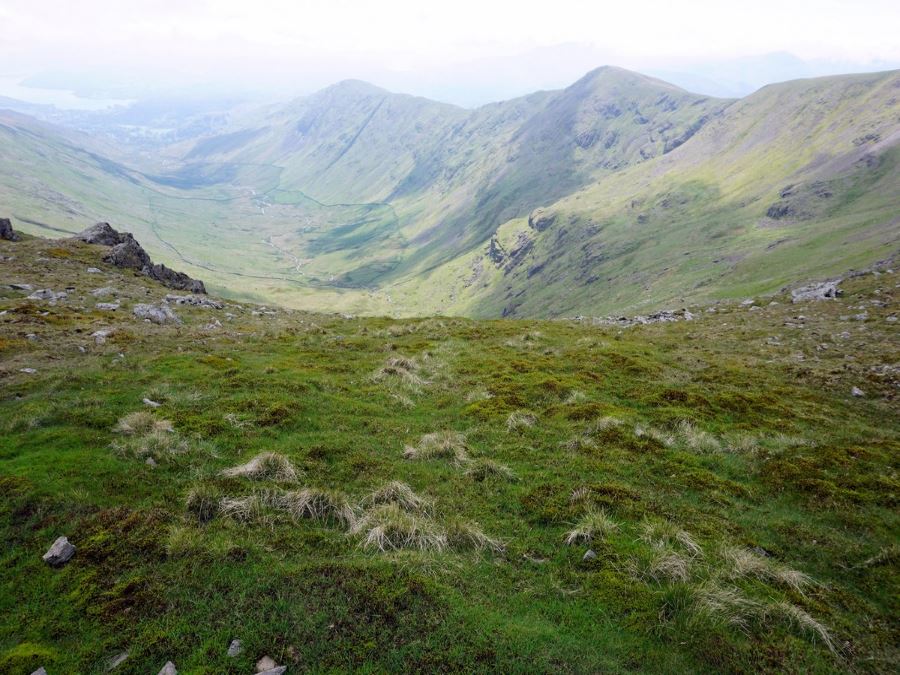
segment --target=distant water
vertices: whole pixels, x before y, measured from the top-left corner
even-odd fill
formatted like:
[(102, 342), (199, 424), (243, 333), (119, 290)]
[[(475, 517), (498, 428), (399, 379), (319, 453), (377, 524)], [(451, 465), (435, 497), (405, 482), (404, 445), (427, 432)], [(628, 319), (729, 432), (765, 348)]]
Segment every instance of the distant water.
[(102, 110), (118, 106), (128, 106), (133, 100), (115, 99), (84, 98), (69, 90), (40, 88), (21, 85), (23, 78), (11, 77), (0, 77), (0, 96), (16, 99), (25, 102), (35, 104), (53, 105), (60, 109), (69, 110)]

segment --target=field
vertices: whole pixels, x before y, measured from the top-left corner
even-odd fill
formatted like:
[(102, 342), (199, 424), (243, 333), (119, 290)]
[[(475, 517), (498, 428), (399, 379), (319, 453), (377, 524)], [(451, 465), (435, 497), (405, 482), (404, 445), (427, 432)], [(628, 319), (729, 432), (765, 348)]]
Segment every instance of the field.
[[(897, 275), (885, 267), (845, 280), (839, 300), (793, 304), (786, 295), (693, 307), (695, 320), (626, 328), (568, 321), (367, 318), (227, 303), (223, 309), (172, 305), (184, 324), (159, 326), (134, 319), (131, 306), (162, 299), (165, 288), (99, 263), (102, 249), (69, 242), (30, 238), (0, 245), (4, 281), (69, 293), (54, 305), (4, 285), (0, 295), (0, 672), (102, 672), (112, 657), (129, 652), (114, 672), (155, 673), (170, 659), (182, 673), (248, 673), (263, 654), (299, 671), (698, 672), (896, 672), (898, 660), (898, 572)], [(51, 569), (40, 557), (63, 534), (78, 548), (68, 565)], [(243, 654), (230, 658), (225, 651), (233, 638), (243, 640)], [(113, 296), (121, 303), (115, 312), (95, 309)]]

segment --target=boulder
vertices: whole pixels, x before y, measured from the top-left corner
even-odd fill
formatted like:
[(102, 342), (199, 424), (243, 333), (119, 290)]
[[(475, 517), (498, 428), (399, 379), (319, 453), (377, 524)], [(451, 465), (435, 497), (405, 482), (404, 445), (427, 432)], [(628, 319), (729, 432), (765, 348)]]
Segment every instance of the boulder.
[(100, 303), (96, 303), (94, 307), (96, 310), (105, 311), (114, 311), (119, 309), (121, 303), (117, 302), (109, 303), (102, 302)]
[(162, 303), (158, 305), (146, 304), (138, 304), (134, 306), (133, 311), (134, 316), (140, 319), (144, 319), (160, 325), (169, 323), (182, 324), (181, 320), (166, 304)]
[(223, 303), (209, 298), (198, 295), (182, 295), (166, 294), (165, 301), (169, 303), (173, 303), (177, 305), (191, 305), (205, 308), (220, 309), (224, 307)]
[(76, 547), (69, 542), (66, 536), (59, 536), (43, 556), (43, 560), (50, 565), (56, 567), (63, 565), (70, 560), (75, 553)]
[(40, 289), (35, 291), (26, 298), (30, 300), (46, 300), (53, 303), (67, 298), (68, 294), (64, 291), (55, 292), (50, 289)]
[(125, 234), (121, 234), (111, 227), (109, 223), (105, 222), (99, 222), (94, 225), (84, 230), (73, 238), (87, 243), (108, 246), (114, 246), (123, 242)]
[(4, 218), (0, 218), (0, 239), (11, 241), (17, 241), (20, 239), (20, 235), (13, 230), (10, 219)]
[(528, 225), (533, 229), (539, 231), (547, 230), (555, 221), (557, 217), (555, 213), (550, 213), (545, 209), (539, 207), (530, 213), (528, 220)]
[(838, 287), (840, 280), (836, 280), (810, 284), (791, 290), (792, 302), (814, 301), (837, 298), (842, 293)]
[(109, 253), (103, 256), (103, 261), (114, 265), (121, 268), (132, 269), (140, 271), (148, 276), (152, 276), (150, 273), (153, 264), (149, 256), (146, 252), (131, 235), (126, 233), (122, 242), (113, 246)]
[(205, 286), (202, 281), (191, 278), (186, 274), (181, 272), (177, 272), (161, 264), (154, 264), (151, 269), (149, 275), (162, 283), (166, 286), (178, 290), (184, 290), (193, 293), (206, 294)]

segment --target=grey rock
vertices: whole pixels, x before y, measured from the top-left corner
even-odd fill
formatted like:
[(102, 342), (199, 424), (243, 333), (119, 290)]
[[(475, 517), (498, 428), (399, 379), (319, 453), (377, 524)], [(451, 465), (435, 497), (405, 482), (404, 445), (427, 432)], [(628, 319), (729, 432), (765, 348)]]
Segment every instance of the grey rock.
[(751, 306), (755, 304), (755, 301), (752, 299), (746, 299), (739, 304), (742, 306)]
[(86, 243), (107, 246), (113, 246), (122, 243), (124, 235), (119, 233), (106, 222), (99, 222), (94, 225), (84, 230), (73, 238), (82, 241)]
[(116, 668), (129, 658), (129, 651), (124, 651), (110, 659), (107, 665), (107, 670), (110, 671)]
[(271, 657), (266, 655), (259, 659), (256, 664), (256, 673), (262, 673), (270, 671), (273, 669), (277, 668), (277, 664)]
[(145, 462), (145, 464), (151, 467), (156, 467), (157, 463), (153, 457), (148, 457)]
[(165, 303), (160, 305), (144, 304), (138, 304), (134, 306), (133, 311), (134, 316), (138, 318), (148, 320), (159, 325), (171, 323), (182, 324), (181, 320)]
[(178, 290), (184, 290), (192, 293), (205, 294), (206, 292), (205, 287), (202, 281), (191, 278), (187, 274), (175, 271), (161, 264), (155, 264), (150, 269), (149, 276), (159, 281), (168, 287)]
[(37, 370), (33, 368), (28, 367), (24, 368), (23, 368), (18, 371), (27, 374), (33, 374), (37, 372)]
[(120, 307), (120, 303), (116, 302), (110, 303), (102, 302), (100, 303), (96, 303), (94, 307), (96, 310), (103, 311), (117, 311)]
[(583, 556), (582, 560), (586, 562), (589, 561), (593, 560), (597, 558), (597, 555), (592, 549), (588, 549)]
[(241, 639), (234, 639), (230, 644), (227, 651), (227, 655), (233, 658), (239, 656), (243, 651), (243, 645)]
[(158, 675), (177, 675), (178, 672), (174, 664), (170, 661), (168, 661), (159, 672)]
[(75, 553), (76, 547), (69, 542), (66, 536), (61, 536), (55, 541), (43, 556), (42, 559), (50, 565), (55, 567), (63, 565), (70, 560)]
[(100, 345), (105, 343), (108, 337), (114, 333), (114, 329), (100, 329), (89, 336), (94, 338), (96, 344)]
[(537, 231), (543, 231), (552, 226), (556, 219), (557, 215), (539, 207), (537, 208), (529, 215), (528, 222), (529, 227)]
[(20, 239), (20, 235), (13, 229), (10, 219), (4, 218), (0, 218), (0, 239), (11, 241), (17, 241)]
[(188, 305), (206, 308), (221, 309), (225, 306), (220, 302), (201, 295), (181, 295), (167, 294), (165, 298), (166, 302), (173, 303), (177, 305)]
[(10, 288), (14, 290), (27, 291), (32, 291), (34, 287), (30, 284), (18, 284), (14, 283), (9, 285)]
[(258, 671), (258, 675), (283, 675), (287, 670), (287, 666), (277, 666), (277, 667), (265, 670), (266, 671)]
[(115, 265), (116, 267), (137, 270), (151, 277), (150, 270), (153, 264), (149, 256), (133, 237), (130, 234), (126, 233), (122, 236), (126, 237), (122, 242), (114, 245), (108, 253), (103, 256), (103, 261)]
[(67, 292), (63, 291), (55, 292), (50, 289), (39, 289), (30, 294), (26, 299), (33, 300), (46, 300), (52, 303), (56, 303), (57, 301), (66, 299), (68, 296)]
[(109, 295), (117, 295), (118, 291), (112, 287), (101, 287), (91, 291), (91, 295), (95, 297), (103, 297)]
[(47, 675), (47, 671), (42, 667), (41, 667), (37, 670), (30, 674), (32, 675)]
[(815, 301), (830, 299), (834, 299), (841, 295), (842, 291), (837, 287), (841, 280), (837, 280), (815, 283), (796, 288), (791, 291), (792, 302)]
[(152, 400), (148, 398), (143, 398), (142, 402), (146, 405), (153, 408), (159, 408), (161, 405), (161, 403)]
[(98, 268), (94, 267), (88, 267), (86, 270), (87, 273), (97, 274), (98, 273), (102, 273), (102, 270)]
[(863, 397), (865, 396), (865, 392), (859, 388), (855, 386), (853, 386), (851, 390), (851, 392), (852, 396), (857, 397)]

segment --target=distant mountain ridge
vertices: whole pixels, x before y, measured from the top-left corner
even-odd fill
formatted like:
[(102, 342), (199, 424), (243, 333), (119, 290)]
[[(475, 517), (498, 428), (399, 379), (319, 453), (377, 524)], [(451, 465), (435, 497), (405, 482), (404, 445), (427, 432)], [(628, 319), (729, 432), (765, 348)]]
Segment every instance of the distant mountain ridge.
[[(213, 286), (247, 293), (244, 278), (259, 278), (258, 296), (292, 304), (369, 312), (547, 316), (657, 307), (686, 299), (708, 300), (748, 292), (770, 292), (785, 284), (881, 258), (897, 249), (899, 72), (833, 77), (771, 85), (739, 101), (695, 95), (662, 81), (613, 67), (601, 67), (562, 90), (546, 91), (472, 110), (387, 91), (361, 81), (344, 81), (305, 98), (234, 116), (221, 132), (165, 148), (158, 173), (119, 172), (94, 158), (63, 161), (74, 170), (60, 177), (58, 162), (24, 174), (31, 180), (50, 184), (63, 199), (30, 195), (31, 219), (44, 222), (66, 202), (65, 216), (113, 221), (118, 213), (157, 256), (204, 269)], [(49, 151), (15, 148), (24, 166), (29, 152), (49, 157)], [(114, 215), (97, 211), (98, 204), (115, 199)], [(3, 194), (15, 193), (14, 180), (4, 180)]]

